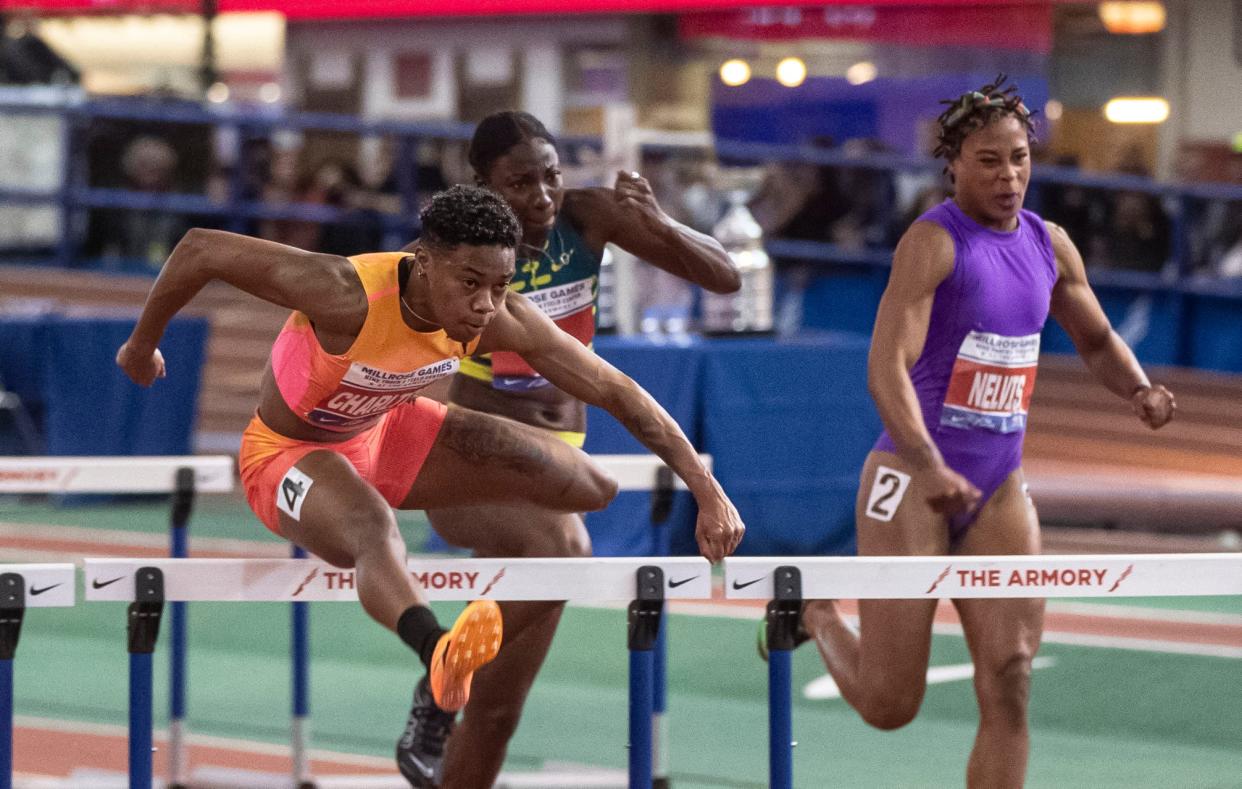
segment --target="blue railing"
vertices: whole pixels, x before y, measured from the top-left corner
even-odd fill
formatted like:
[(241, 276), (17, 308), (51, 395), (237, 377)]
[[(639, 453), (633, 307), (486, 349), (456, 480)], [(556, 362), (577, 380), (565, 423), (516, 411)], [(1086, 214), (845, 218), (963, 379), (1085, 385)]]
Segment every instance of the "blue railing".
[[(265, 203), (247, 191), (244, 145), (279, 131), (315, 131), (391, 138), (396, 142), (393, 172), (402, 212), (378, 215), (386, 243), (403, 243), (417, 235), (417, 146), (421, 140), (468, 140), (473, 128), (465, 123), (374, 121), (324, 113), (296, 113), (149, 99), (91, 100), (70, 97), (39, 103), (0, 97), (0, 114), (55, 114), (63, 119), (60, 148), (64, 168), (58, 189), (47, 191), (0, 187), (0, 205), (53, 205), (59, 209), (62, 231), (53, 251), (38, 261), (61, 266), (84, 265), (79, 218), (89, 211), (105, 209), (134, 210), (207, 219), (224, 228), (246, 233), (257, 221), (282, 220), (330, 225), (349, 221), (349, 211), (321, 203)], [(1169, 221), (1169, 263), (1158, 274), (1114, 268), (1092, 270), (1092, 280), (1114, 322), (1148, 328), (1131, 339), (1148, 361), (1242, 370), (1242, 332), (1220, 316), (1242, 312), (1242, 282), (1201, 276), (1192, 255), (1192, 234), (1207, 202), (1242, 202), (1242, 187), (1222, 184), (1173, 185), (1135, 176), (1086, 173), (1069, 168), (1040, 165), (1035, 168), (1027, 203), (1038, 212), (1049, 186), (1074, 187), (1107, 192), (1137, 192), (1159, 199)], [(88, 184), (85, 137), (96, 120), (195, 125), (229, 131), (221, 158), (233, 162), (225, 198), (216, 201), (202, 194), (137, 192)], [(881, 247), (847, 248), (822, 241), (771, 237), (767, 249), (778, 261), (802, 263), (805, 286), (804, 324), (816, 328), (867, 330), (887, 274), (892, 249)], [(717, 141), (715, 154), (726, 166), (790, 162), (832, 168), (935, 175), (943, 164), (932, 159), (888, 154), (855, 155), (839, 149)], [(563, 155), (574, 161), (574, 151), (601, 148), (597, 138), (562, 138)], [(644, 154), (678, 155), (684, 148), (656, 143), (644, 146)], [(1067, 346), (1063, 337), (1048, 338), (1053, 348)], [(1154, 343), (1150, 332), (1175, 333)]]

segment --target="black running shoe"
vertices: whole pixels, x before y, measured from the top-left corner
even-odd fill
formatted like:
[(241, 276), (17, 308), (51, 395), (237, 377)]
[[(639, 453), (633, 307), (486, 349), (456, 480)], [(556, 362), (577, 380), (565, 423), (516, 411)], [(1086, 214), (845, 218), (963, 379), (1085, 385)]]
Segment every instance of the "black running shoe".
[(435, 789), (441, 785), (445, 743), (453, 728), (456, 715), (442, 710), (435, 704), (428, 679), (424, 675), (415, 689), (412, 708), (404, 731), (396, 747), (396, 757), (401, 774), (417, 789)]
[[(759, 621), (756, 645), (759, 656), (766, 663), (769, 658), (768, 640), (767, 638), (768, 624), (766, 618)], [(795, 637), (795, 648), (812, 639), (810, 635), (803, 625), (801, 619), (805, 601), (799, 607), (799, 617), (797, 631)]]

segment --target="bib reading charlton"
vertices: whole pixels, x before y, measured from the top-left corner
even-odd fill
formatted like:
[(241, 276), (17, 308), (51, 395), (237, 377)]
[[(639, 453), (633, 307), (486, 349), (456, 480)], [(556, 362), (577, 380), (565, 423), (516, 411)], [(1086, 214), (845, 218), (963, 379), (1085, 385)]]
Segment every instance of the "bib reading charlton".
[(419, 391), (435, 381), (458, 372), (461, 357), (470, 353), (479, 344), (477, 339), (467, 345), (451, 340), (444, 331), (418, 332), (408, 326), (401, 317), (397, 268), (404, 254), (382, 253), (350, 257), (368, 298), (368, 315), (353, 345), (343, 354), (329, 354), (320, 346), (308, 316), (296, 311), (290, 316), (272, 350), (272, 366), (280, 392), (289, 408), (307, 423), (330, 431), (349, 432), (369, 426), (386, 412), (417, 397)]

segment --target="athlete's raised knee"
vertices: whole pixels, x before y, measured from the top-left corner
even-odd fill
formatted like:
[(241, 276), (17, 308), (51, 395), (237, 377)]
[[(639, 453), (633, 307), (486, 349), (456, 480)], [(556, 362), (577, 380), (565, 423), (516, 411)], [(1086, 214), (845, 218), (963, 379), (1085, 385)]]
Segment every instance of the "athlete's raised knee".
[(922, 688), (915, 690), (893, 690), (880, 693), (859, 711), (865, 722), (878, 729), (888, 731), (899, 729), (913, 721), (920, 709), (923, 696)]
[(588, 459), (576, 475), (570, 487), (576, 504), (569, 509), (575, 512), (586, 512), (602, 510), (615, 498), (619, 491), (619, 486), (616, 480), (595, 462)]

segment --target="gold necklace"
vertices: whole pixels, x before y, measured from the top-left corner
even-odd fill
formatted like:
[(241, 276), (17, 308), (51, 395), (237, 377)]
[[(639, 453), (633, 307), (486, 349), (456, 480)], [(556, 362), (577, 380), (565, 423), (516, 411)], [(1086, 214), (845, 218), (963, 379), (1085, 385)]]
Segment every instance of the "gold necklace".
[(399, 294), (399, 300), (403, 307), (410, 312), (410, 314), (418, 320), (433, 326), (439, 326), (436, 322), (430, 320), (422, 316), (409, 305), (404, 298), (403, 294)]

